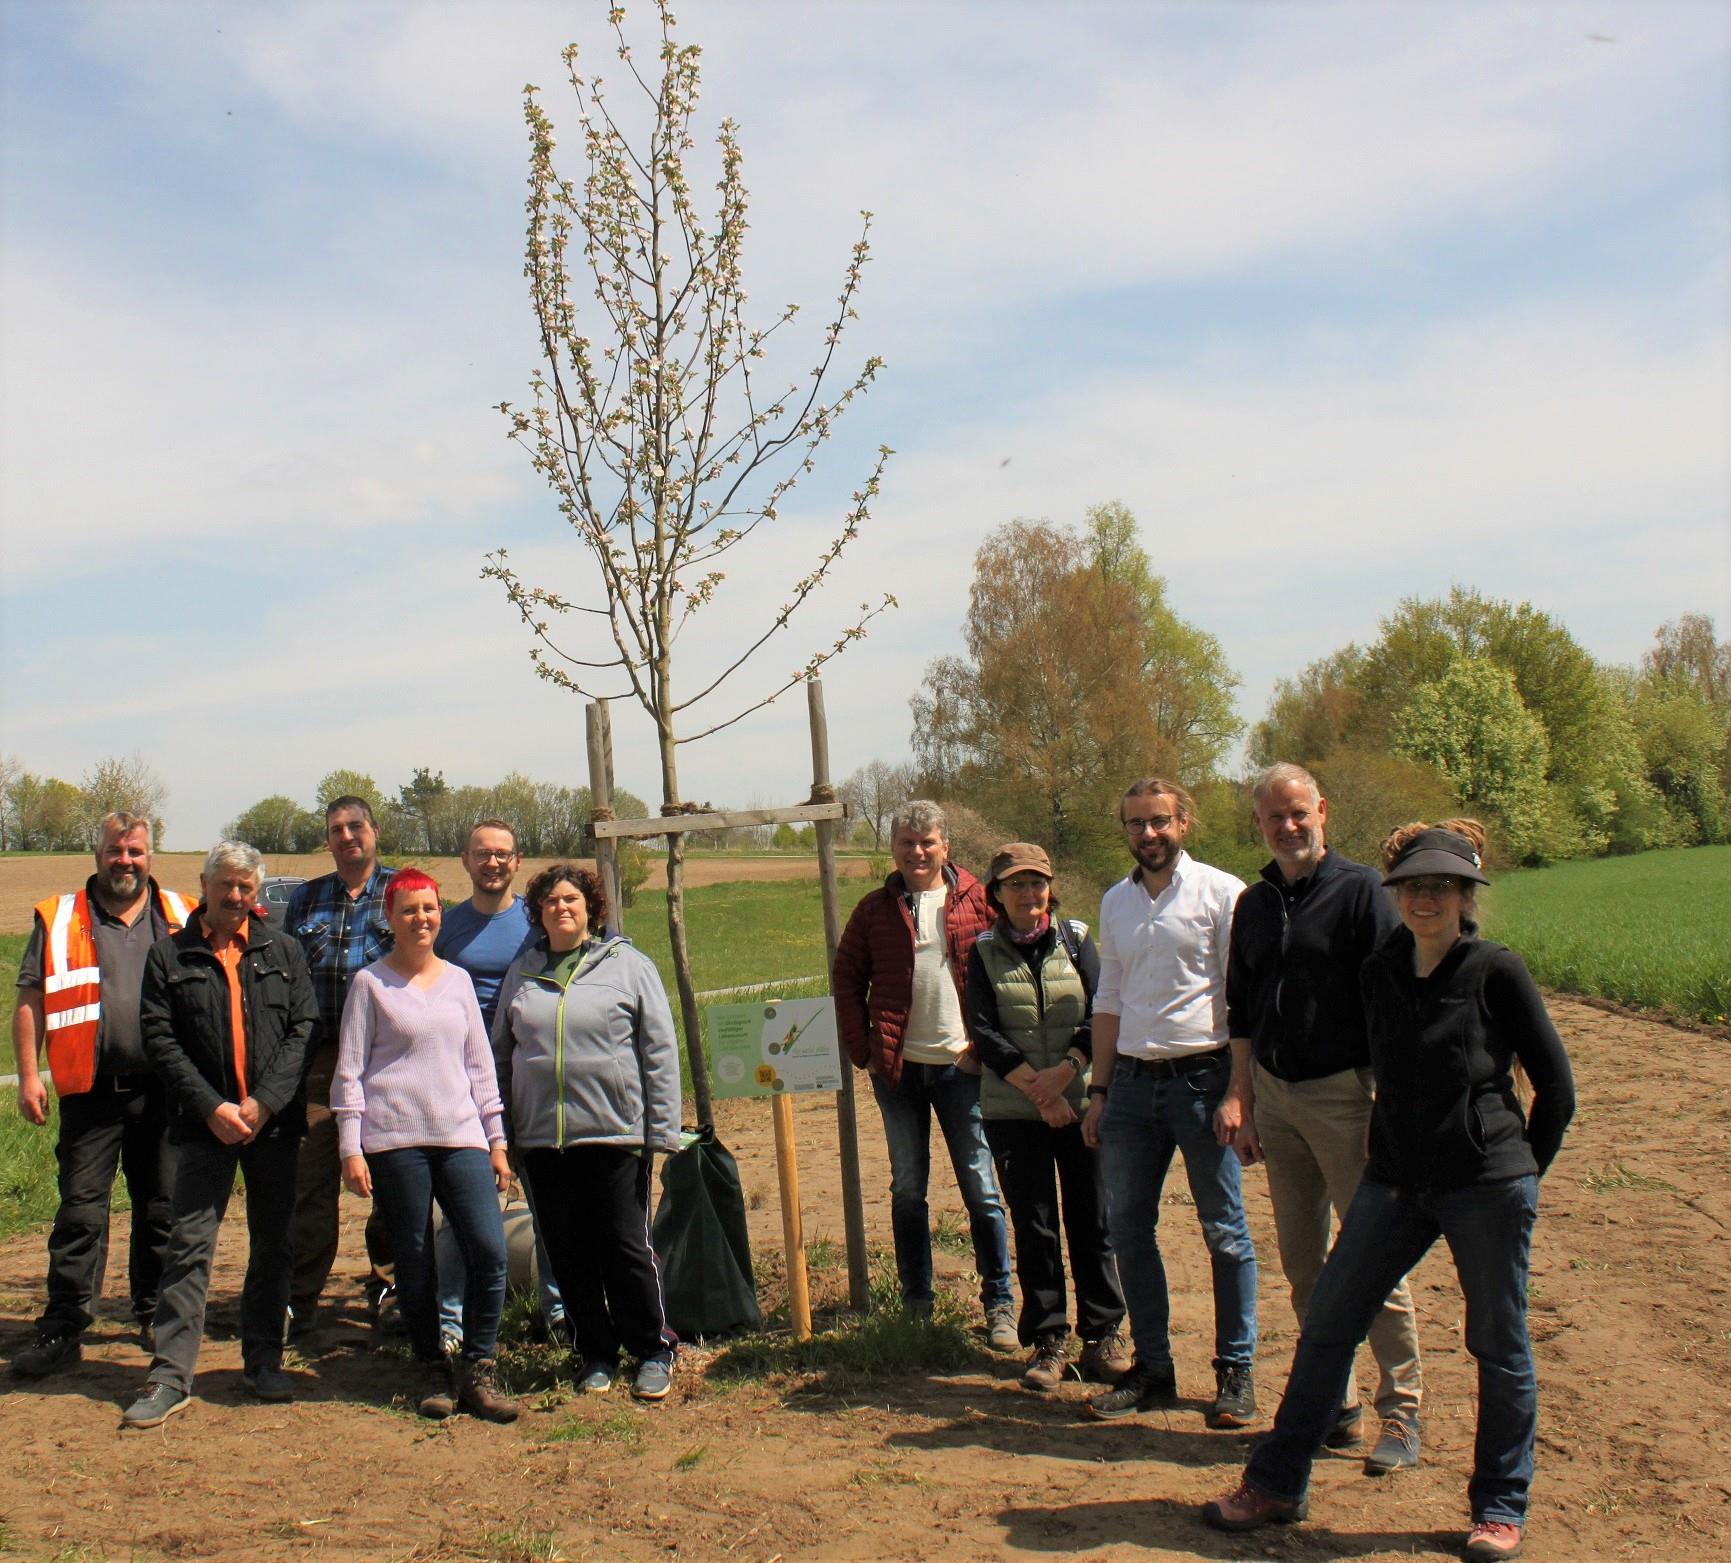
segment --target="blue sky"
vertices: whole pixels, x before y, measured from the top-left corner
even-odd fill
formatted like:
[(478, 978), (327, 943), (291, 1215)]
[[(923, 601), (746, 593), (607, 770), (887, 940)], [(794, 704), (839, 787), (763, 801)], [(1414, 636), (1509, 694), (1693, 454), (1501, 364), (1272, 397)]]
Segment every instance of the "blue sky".
[[(1129, 504), (1177, 611), (1221, 638), (1254, 721), (1274, 681), (1376, 626), (1401, 597), (1463, 585), (1540, 605), (1604, 660), (1634, 661), (1663, 620), (1706, 610), (1731, 633), (1731, 22), (1719, 4), (753, 4), (700, 0), (678, 7), (681, 36), (704, 45), (704, 140), (722, 114), (739, 120), (753, 202), (747, 286), (762, 309), (797, 300), (812, 343), (865, 207), (877, 215), (850, 363), (874, 351), (889, 365), (762, 551), (736, 572), (684, 651), (694, 669), (726, 654), (808, 567), (880, 441), (898, 450), (870, 524), (819, 601), (737, 689), (753, 697), (782, 679), (861, 601), (894, 591), (902, 606), (825, 674), (835, 770), (906, 754), (909, 696), (929, 658), (957, 648), (974, 548), (1014, 515), (1074, 520), (1100, 499)], [(350, 765), (392, 787), (425, 763), (455, 782), (584, 777), (581, 704), (541, 683), (480, 556), (504, 544), (527, 576), (578, 596), (591, 577), (493, 406), (524, 400), (536, 353), (521, 266), (526, 149), (520, 88), (534, 80), (570, 154), (578, 127), (557, 56), (572, 38), (611, 77), (602, 4), (30, 4), (9, 0), (0, 99), (0, 744), (32, 770), (74, 778), (101, 755), (140, 750), (169, 781), (169, 845), (199, 848), (248, 803)], [(801, 699), (682, 752), (683, 793), (717, 802), (794, 802), (808, 785)], [(648, 723), (623, 703), (613, 715), (621, 783), (656, 794)]]

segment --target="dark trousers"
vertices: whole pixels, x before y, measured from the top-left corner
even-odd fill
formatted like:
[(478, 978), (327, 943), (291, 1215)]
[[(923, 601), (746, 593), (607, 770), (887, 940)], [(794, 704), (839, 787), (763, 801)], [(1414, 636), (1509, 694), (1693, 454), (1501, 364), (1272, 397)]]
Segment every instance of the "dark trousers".
[(383, 1217), (396, 1258), (396, 1281), (400, 1308), (416, 1358), (430, 1362), (442, 1360), (432, 1214), (435, 1199), (455, 1233), (463, 1258), (465, 1274), (463, 1357), (470, 1361), (492, 1359), (495, 1351), (506, 1286), (506, 1246), (496, 1184), (488, 1152), (472, 1147), (415, 1146), (368, 1154), (375, 1206)]
[(652, 1156), (627, 1147), (579, 1145), (562, 1149), (528, 1149), (523, 1158), (526, 1176), (533, 1186), (543, 1232), (578, 1353), (584, 1362), (614, 1363), (621, 1348), (641, 1361), (670, 1349), (658, 1269), (649, 1234), (649, 1194)]
[(112, 1076), (98, 1073), (91, 1091), (60, 1098), (56, 1154), (60, 1203), (48, 1242), (47, 1303), (38, 1328), (59, 1327), (79, 1334), (92, 1323), (91, 1309), (102, 1288), (106, 1267), (112, 1187), (118, 1169), (124, 1175), (131, 1202), (129, 1281), (132, 1313), (141, 1324), (154, 1316), (170, 1219), (176, 1153), (167, 1136), (166, 1098), (161, 1082), (153, 1075)]
[[(328, 1104), (336, 1053), (334, 1046), (320, 1052), (309, 1073), (307, 1084), (307, 1132), (301, 1143), (292, 1229), (293, 1278), (291, 1284), (291, 1301), (297, 1320), (311, 1319), (339, 1252), (341, 1167), (336, 1123)], [(392, 1256), (383, 1218), (375, 1204), (366, 1224), (365, 1243), (374, 1276), (382, 1278), (390, 1275)]]
[(240, 1147), (195, 1140), (180, 1146), (173, 1204), (173, 1225), (164, 1262), (160, 1300), (155, 1313), (155, 1355), (149, 1379), (189, 1393), (204, 1326), (210, 1276), (219, 1230), (227, 1210), (237, 1167), (244, 1173), (249, 1255), (241, 1299), (242, 1360), (247, 1370), (279, 1365), (291, 1266), (289, 1227), (294, 1202), (297, 1141), (289, 1136), (272, 1136)]
[(1038, 1120), (987, 1119), (984, 1126), (1014, 1230), (1016, 1272), (1023, 1300), (1017, 1329), (1023, 1345), (1067, 1335), (1066, 1281), (1060, 1237), (1060, 1208), (1076, 1297), (1076, 1332), (1087, 1342), (1110, 1336), (1124, 1320), (1125, 1307), (1106, 1223), (1105, 1195), (1099, 1153), (1084, 1144), (1079, 1123), (1055, 1129)]

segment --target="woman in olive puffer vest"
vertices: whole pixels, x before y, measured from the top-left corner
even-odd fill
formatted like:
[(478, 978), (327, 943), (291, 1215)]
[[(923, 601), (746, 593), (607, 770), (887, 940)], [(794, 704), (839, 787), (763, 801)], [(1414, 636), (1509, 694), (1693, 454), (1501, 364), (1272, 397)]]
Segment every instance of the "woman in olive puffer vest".
[(997, 921), (975, 943), (969, 961), (967, 997), (973, 1046), (982, 1063), (981, 1106), (985, 1130), (1012, 1221), (1021, 1294), (1020, 1338), (1034, 1352), (1021, 1381), (1031, 1390), (1055, 1389), (1067, 1372), (1069, 1326), (1059, 1219), (1061, 1209), (1077, 1303), (1077, 1331), (1084, 1343), (1078, 1369), (1083, 1378), (1110, 1384), (1130, 1366), (1121, 1331), (1125, 1308), (1107, 1231), (1099, 1154), (1084, 1144), (1080, 1128), (1090, 1056), (1091, 1007), (1100, 969), (1097, 952), (1084, 924), (1058, 920), (1049, 859), (1043, 849), (1028, 843), (1009, 843), (994, 855), (985, 889)]

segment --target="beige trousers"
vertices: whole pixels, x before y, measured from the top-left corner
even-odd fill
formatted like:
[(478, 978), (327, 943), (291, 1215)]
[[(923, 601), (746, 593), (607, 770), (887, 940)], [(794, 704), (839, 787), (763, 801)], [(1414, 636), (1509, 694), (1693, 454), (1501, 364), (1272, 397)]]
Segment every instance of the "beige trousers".
[[(1254, 1117), (1265, 1160), (1280, 1258), (1300, 1325), (1332, 1242), (1334, 1225), (1330, 1212), (1343, 1217), (1358, 1187), (1366, 1159), (1366, 1136), (1373, 1098), (1372, 1072), (1366, 1068), (1298, 1082), (1283, 1081), (1258, 1065), (1254, 1067)], [(1416, 1417), (1423, 1389), (1413, 1304), (1405, 1278), (1388, 1297), (1369, 1332), (1368, 1344), (1380, 1370), (1375, 1406), (1379, 1417)], [(1347, 1405), (1357, 1404), (1356, 1382), (1348, 1382)]]

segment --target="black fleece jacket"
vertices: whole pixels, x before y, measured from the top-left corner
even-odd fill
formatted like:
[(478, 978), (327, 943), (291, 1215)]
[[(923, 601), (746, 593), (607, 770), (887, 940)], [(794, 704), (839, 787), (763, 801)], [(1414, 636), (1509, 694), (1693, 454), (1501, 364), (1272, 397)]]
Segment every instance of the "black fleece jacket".
[[(1404, 1188), (1439, 1190), (1545, 1172), (1559, 1149), (1576, 1104), (1569, 1061), (1536, 987), (1520, 958), (1499, 944), (1478, 938), (1475, 926), (1467, 921), (1461, 937), (1427, 979), (1415, 977), (1413, 936), (1402, 926), (1364, 963), (1360, 975), (1377, 1089), (1370, 1127), (1370, 1154), (1364, 1177), (1372, 1182)], [(1524, 1115), (1515, 1094), (1511, 1065), (1518, 1060), (1535, 1091), (1530, 1118)]]

